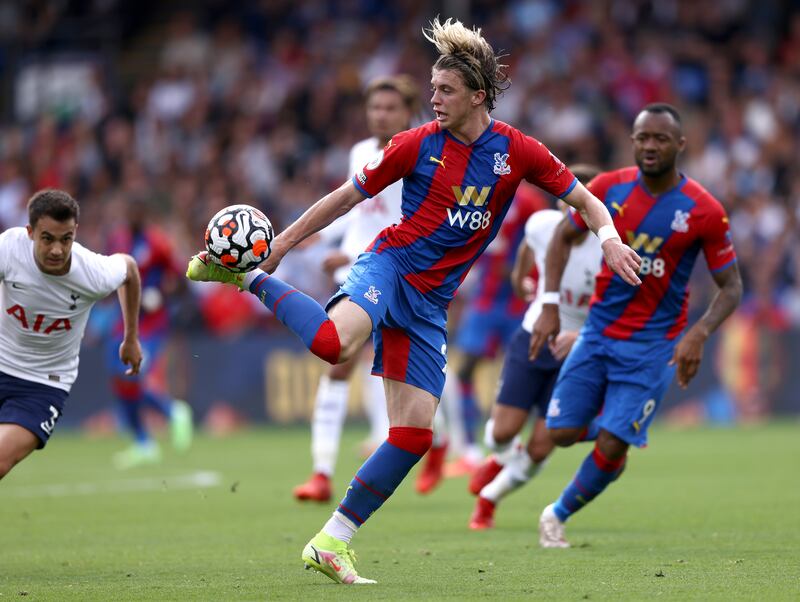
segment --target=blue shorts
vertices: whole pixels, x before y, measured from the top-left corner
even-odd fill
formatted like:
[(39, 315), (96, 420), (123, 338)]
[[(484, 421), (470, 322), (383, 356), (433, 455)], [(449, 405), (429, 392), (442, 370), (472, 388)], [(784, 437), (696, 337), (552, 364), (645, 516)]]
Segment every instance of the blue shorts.
[(447, 351), (447, 309), (431, 302), (419, 291), (409, 284), (397, 270), (393, 262), (384, 256), (373, 253), (362, 253), (352, 267), (345, 282), (327, 304), (328, 309), (345, 296), (368, 313), (372, 321), (375, 354), (372, 373), (385, 378), (407, 383), (429, 392), (439, 399), (444, 387)]
[(502, 405), (515, 407), (531, 412), (533, 408), (537, 408), (537, 416), (544, 417), (562, 362), (555, 359), (547, 346), (543, 347), (535, 361), (529, 360), (528, 355), (531, 334), (519, 326), (507, 348), (502, 369), (496, 403)]
[(505, 347), (511, 339), (523, 318), (517, 315), (512, 315), (502, 308), (477, 309), (473, 306), (468, 306), (461, 320), (456, 340), (456, 346), (467, 354), (480, 357), (494, 357), (499, 347)]
[(641, 447), (647, 444), (647, 430), (655, 414), (656, 410), (674, 375), (675, 367), (668, 366), (677, 340), (637, 342), (613, 339), (602, 335), (589, 326), (585, 326), (562, 367), (547, 413), (547, 428), (574, 428), (587, 426), (602, 409), (597, 425), (632, 445)]
[(38, 437), (40, 441), (39, 450), (45, 446), (59, 418), (62, 414), (65, 400), (68, 396), (68, 392), (58, 388), (26, 380), (0, 372), (0, 423), (7, 423), (16, 424), (25, 428)]

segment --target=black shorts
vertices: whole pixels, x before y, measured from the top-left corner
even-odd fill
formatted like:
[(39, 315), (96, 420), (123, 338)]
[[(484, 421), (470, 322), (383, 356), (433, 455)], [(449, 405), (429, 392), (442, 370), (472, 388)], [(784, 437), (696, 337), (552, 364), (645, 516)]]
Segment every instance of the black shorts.
[(24, 427), (40, 439), (39, 449), (44, 447), (53, 431), (56, 423), (61, 415), (68, 392), (61, 389), (38, 383), (29, 381), (0, 372), (0, 423), (11, 423)]
[(530, 333), (519, 327), (512, 337), (506, 352), (501, 374), (496, 403), (500, 405), (512, 406), (531, 412), (535, 406), (538, 411), (538, 416), (544, 417), (553, 391), (562, 362), (555, 359), (545, 344), (535, 361), (530, 361), (528, 357)]

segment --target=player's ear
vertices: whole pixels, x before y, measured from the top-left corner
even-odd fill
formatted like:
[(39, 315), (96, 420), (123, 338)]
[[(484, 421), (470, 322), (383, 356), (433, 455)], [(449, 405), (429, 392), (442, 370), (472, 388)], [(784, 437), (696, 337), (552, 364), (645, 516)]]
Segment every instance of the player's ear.
[(681, 135), (678, 141), (678, 152), (683, 152), (686, 146), (686, 141), (687, 143), (685, 136)]
[(486, 98), (486, 92), (483, 90), (478, 90), (473, 92), (471, 105), (474, 107), (477, 107), (481, 105), (485, 102)]
[(29, 237), (29, 239), (33, 240), (33, 229), (31, 225), (27, 223), (26, 228)]

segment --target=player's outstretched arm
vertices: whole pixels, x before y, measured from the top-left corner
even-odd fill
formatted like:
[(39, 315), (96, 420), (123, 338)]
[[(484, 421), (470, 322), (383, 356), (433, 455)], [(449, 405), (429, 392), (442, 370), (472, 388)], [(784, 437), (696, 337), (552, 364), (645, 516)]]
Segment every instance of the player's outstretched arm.
[(529, 357), (532, 361), (537, 357), (543, 345), (557, 336), (560, 330), (560, 320), (558, 308), (560, 286), (564, 271), (570, 257), (573, 241), (582, 234), (578, 229), (574, 227), (568, 217), (564, 217), (557, 226), (549, 243), (545, 260), (545, 292), (542, 301), (542, 310), (533, 327), (529, 349)]
[(130, 255), (120, 254), (125, 260), (127, 268), (126, 279), (117, 291), (124, 322), (124, 337), (119, 349), (120, 360), (129, 367), (125, 374), (138, 374), (142, 360), (142, 351), (138, 337), (139, 325), (139, 317), (141, 294), (141, 281), (138, 267), (134, 259)]
[(735, 262), (730, 267), (712, 274), (719, 290), (712, 300), (706, 312), (688, 331), (676, 346), (670, 365), (677, 365), (677, 378), (679, 386), (685, 389), (698, 371), (702, 358), (704, 346), (707, 339), (737, 307), (741, 299), (742, 293), (742, 283), (738, 266)]
[(623, 243), (615, 228), (611, 217), (605, 205), (587, 189), (580, 182), (574, 188), (564, 199), (569, 204), (577, 209), (590, 229), (600, 238), (606, 264), (627, 283), (636, 287), (642, 283), (638, 275), (641, 264), (641, 259), (635, 251)]
[(259, 267), (267, 273), (271, 273), (275, 270), (286, 253), (303, 240), (327, 226), (339, 217), (345, 214), (366, 198), (362, 193), (358, 191), (351, 181), (347, 182), (318, 201), (305, 212), (296, 221), (275, 237), (270, 246), (271, 251), (269, 256)]

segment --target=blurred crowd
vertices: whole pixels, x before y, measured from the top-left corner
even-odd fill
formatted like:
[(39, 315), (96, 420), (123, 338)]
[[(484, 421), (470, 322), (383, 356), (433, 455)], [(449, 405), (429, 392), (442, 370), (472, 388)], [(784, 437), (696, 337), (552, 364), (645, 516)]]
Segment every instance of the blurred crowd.
[[(409, 72), (426, 91), (435, 52), (420, 31), (437, 14), (478, 25), (507, 63), (513, 85), (499, 100), (493, 115), (539, 138), (566, 162), (589, 162), (608, 169), (632, 164), (629, 136), (632, 118), (644, 104), (655, 101), (673, 102), (682, 112), (688, 144), (681, 170), (705, 185), (728, 209), (746, 288), (744, 306), (722, 335), (730, 388), (751, 400), (754, 413), (762, 412), (783, 331), (800, 325), (800, 161), (800, 9), (779, 0), (515, 0), (409, 1), (354, 0), (157, 2), (113, 0), (0, 0), (0, 229), (26, 223), (25, 202), (32, 191), (45, 186), (65, 188), (78, 197), (83, 211), (79, 239), (100, 250), (108, 243), (103, 238), (126, 214), (123, 208), (132, 198), (149, 201), (155, 221), (169, 234), (181, 259), (200, 247), (207, 219), (225, 205), (243, 201), (261, 207), (279, 230), (321, 196), (345, 180), (349, 147), (366, 136), (361, 90), (373, 76)], [(224, 311), (199, 298), (198, 306), (210, 329), (229, 332), (264, 316), (247, 302), (232, 298)], [(323, 298), (328, 292), (311, 253), (298, 252), (289, 262), (293, 275)], [(698, 273), (694, 308), (705, 307), (714, 286)]]

